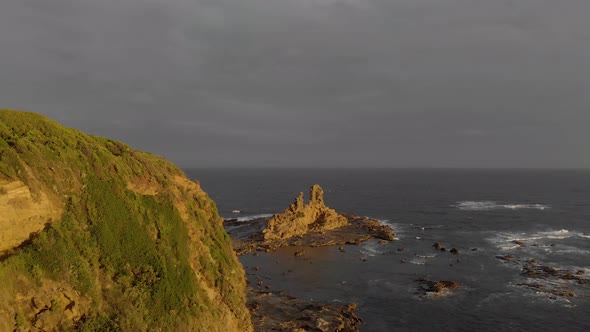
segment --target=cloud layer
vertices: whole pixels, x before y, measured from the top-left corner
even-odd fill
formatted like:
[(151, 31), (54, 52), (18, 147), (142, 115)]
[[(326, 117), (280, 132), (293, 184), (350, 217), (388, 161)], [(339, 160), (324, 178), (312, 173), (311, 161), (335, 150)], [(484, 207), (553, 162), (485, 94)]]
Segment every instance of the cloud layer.
[(588, 151), (590, 114), (590, 2), (583, 0), (498, 0), (102, 0), (3, 0), (0, 6), (0, 106), (30, 110), (53, 117), (64, 124), (131, 143), (135, 147), (161, 154), (185, 166), (409, 167), (590, 167)]

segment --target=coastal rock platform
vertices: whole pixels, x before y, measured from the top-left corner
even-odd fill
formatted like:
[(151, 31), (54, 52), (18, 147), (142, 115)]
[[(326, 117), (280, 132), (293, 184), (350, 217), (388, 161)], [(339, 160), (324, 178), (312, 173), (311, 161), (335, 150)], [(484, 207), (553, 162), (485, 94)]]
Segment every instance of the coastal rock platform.
[(378, 239), (386, 241), (391, 241), (395, 239), (395, 234), (389, 226), (383, 225), (377, 220), (352, 214), (343, 214), (329, 208), (324, 204), (323, 191), (319, 185), (314, 185), (311, 189), (311, 198), (309, 204), (303, 204), (303, 194), (300, 194), (294, 203), (282, 213), (271, 217), (261, 218), (245, 222), (234, 219), (228, 219), (223, 223), (232, 240), (233, 247), (238, 256), (256, 251), (273, 251), (281, 247), (294, 246), (305, 246), (309, 247), (330, 246), (349, 244), (358, 244), (371, 239)]
[(339, 228), (325, 231), (315, 231), (285, 239), (269, 240), (265, 240), (261, 231), (265, 228), (270, 218), (261, 218), (245, 223), (233, 219), (225, 221), (225, 227), (232, 240), (233, 249), (239, 255), (250, 253), (256, 251), (273, 251), (279, 248), (291, 246), (305, 246), (309, 247), (330, 246), (349, 244), (353, 244), (357, 245), (365, 241), (372, 239), (378, 239), (386, 241), (394, 241), (395, 235), (389, 226), (382, 225), (379, 221), (370, 218), (357, 216), (352, 214), (343, 214), (348, 219), (348, 224)]
[(363, 320), (356, 315), (356, 304), (337, 304), (311, 303), (292, 296), (285, 292), (269, 292), (257, 290), (250, 288), (248, 291), (248, 306), (250, 310), (254, 326), (256, 331), (313, 331), (326, 332), (330, 331), (345, 332), (358, 332)]

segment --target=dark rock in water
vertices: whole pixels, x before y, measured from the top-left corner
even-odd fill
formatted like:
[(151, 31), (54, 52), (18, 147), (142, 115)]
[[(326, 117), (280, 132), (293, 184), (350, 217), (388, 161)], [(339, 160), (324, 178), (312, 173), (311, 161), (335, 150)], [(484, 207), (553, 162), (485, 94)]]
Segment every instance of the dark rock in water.
[[(533, 259), (521, 260), (518, 256), (505, 255), (503, 256), (496, 256), (496, 258), (512, 264), (522, 264), (521, 276), (527, 278), (527, 282), (516, 284), (519, 286), (526, 287), (541, 293), (545, 293), (553, 298), (558, 297), (566, 298), (575, 296), (575, 292), (570, 287), (576, 284), (582, 285), (590, 283), (590, 279), (582, 278), (583, 273), (579, 274), (580, 270), (576, 271), (556, 268), (551, 266), (544, 265)], [(529, 282), (534, 279), (539, 280), (539, 282)], [(571, 283), (566, 283), (563, 281), (570, 281)]]
[(536, 276), (537, 274), (537, 272), (531, 269), (526, 268), (523, 270), (523, 274), (527, 275), (528, 276)]
[(340, 253), (341, 252), (346, 252), (345, 248), (341, 246), (339, 248)]
[(421, 278), (417, 280), (421, 285), (419, 290), (422, 295), (434, 294), (435, 297), (439, 297), (448, 293), (461, 287), (461, 286), (458, 282), (445, 280), (437, 281), (432, 281), (425, 278)]
[(522, 241), (517, 240), (513, 240), (512, 243), (516, 244), (522, 247), (526, 246), (526, 243)]
[(458, 249), (454, 248), (453, 247), (450, 251), (450, 253), (457, 255), (459, 254), (459, 253)]
[(523, 286), (534, 290), (537, 292), (545, 293), (545, 294), (557, 296), (562, 297), (574, 297), (576, 296), (572, 291), (567, 288), (560, 287), (556, 288), (551, 288), (546, 286), (546, 285), (534, 283), (519, 283), (518, 286)]
[(440, 248), (440, 251), (444, 252), (447, 250), (444, 248)]
[(584, 275), (585, 273), (586, 272), (582, 270), (578, 270), (576, 273), (576, 275)]
[(555, 275), (558, 273), (558, 270), (554, 268), (546, 266), (542, 266), (541, 269), (543, 272), (548, 274)]
[(303, 256), (305, 254), (305, 250), (300, 250), (302, 251), (298, 251), (294, 253), (294, 256), (297, 257)]
[(525, 286), (530, 288), (539, 289), (544, 289), (545, 287), (545, 286), (541, 284), (527, 283), (519, 283), (518, 286)]
[(388, 243), (390, 243), (388, 242), (392, 240), (379, 240), (378, 243), (380, 245), (384, 245)]
[(440, 250), (444, 248), (442, 244), (443, 243), (437, 242), (436, 241), (433, 245), (434, 248), (438, 250)]
[(331, 331), (350, 332), (358, 332), (363, 320), (356, 313), (357, 307), (355, 304), (351, 304), (343, 305), (307, 302), (301, 299), (290, 296), (284, 292), (277, 292), (273, 293), (254, 290), (249, 288), (248, 303), (248, 307), (250, 310), (253, 323), (255, 327), (255, 331), (276, 331), (281, 332), (304, 331), (333, 332)]
[(398, 248), (397, 251), (399, 252), (403, 252), (407, 250), (404, 248)]
[(479, 249), (477, 248), (472, 248), (471, 251), (476, 251)]
[(577, 276), (575, 276), (569, 273), (559, 277), (560, 279), (567, 280), (577, 280), (580, 278)]
[(505, 255), (503, 256), (496, 256), (496, 258), (504, 261), (511, 261), (515, 258), (511, 255)]

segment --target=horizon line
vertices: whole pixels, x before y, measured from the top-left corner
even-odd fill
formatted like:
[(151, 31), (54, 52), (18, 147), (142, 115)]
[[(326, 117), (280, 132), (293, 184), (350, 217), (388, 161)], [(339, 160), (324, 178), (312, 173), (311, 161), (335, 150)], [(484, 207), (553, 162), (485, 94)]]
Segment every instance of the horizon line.
[(435, 166), (431, 167), (419, 166), (421, 167), (403, 166), (396, 166), (358, 167), (350, 166), (346, 167), (338, 166), (182, 166), (177, 164), (178, 167), (184, 170), (193, 170), (204, 169), (209, 170), (213, 169), (228, 170), (239, 170), (248, 169), (252, 170), (261, 169), (270, 170), (268, 169), (285, 170), (499, 170), (507, 170), (542, 171), (590, 171), (590, 167), (439, 167)]

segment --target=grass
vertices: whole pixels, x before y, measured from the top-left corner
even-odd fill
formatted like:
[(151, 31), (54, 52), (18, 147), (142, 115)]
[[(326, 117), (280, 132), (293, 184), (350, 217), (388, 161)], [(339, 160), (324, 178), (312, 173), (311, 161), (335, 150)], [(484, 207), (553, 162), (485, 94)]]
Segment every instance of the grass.
[[(234, 313), (245, 313), (244, 280), (240, 265), (231, 249), (230, 240), (218, 219), (216, 206), (209, 198), (192, 196), (189, 192), (182, 192), (180, 198), (172, 192), (172, 178), (183, 174), (177, 167), (157, 156), (133, 150), (124, 144), (104, 138), (86, 135), (74, 129), (68, 129), (38, 114), (0, 110), (0, 179), (22, 181), (30, 187), (33, 194), (50, 193), (64, 205), (64, 212), (60, 221), (47, 226), (31, 243), (0, 263), (0, 283), (4, 284), (0, 297), (0, 305), (10, 300), (7, 296), (18, 291), (20, 278), (24, 278), (41, 288), (45, 279), (67, 282), (82, 295), (92, 299), (94, 304), (76, 327), (82, 331), (127, 331), (187, 329), (206, 329), (219, 324), (220, 308), (208, 299), (202, 281), (216, 290)], [(147, 176), (163, 189), (155, 196), (144, 196), (127, 189), (127, 183)], [(183, 220), (174, 204), (176, 198), (186, 203), (190, 220)], [(190, 241), (188, 227), (193, 227), (199, 232), (201, 241)], [(203, 276), (205, 281), (196, 280), (195, 271)], [(190, 257), (195, 251), (198, 255), (196, 262)]]

